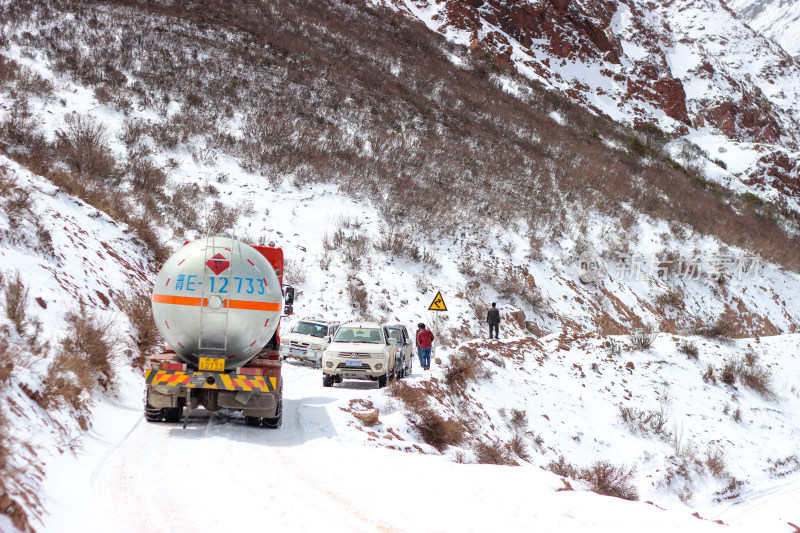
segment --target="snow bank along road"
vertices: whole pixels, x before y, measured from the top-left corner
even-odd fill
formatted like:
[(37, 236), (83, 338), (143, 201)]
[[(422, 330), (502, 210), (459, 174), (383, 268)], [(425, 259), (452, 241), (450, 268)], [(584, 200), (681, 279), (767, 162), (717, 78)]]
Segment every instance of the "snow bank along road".
[(353, 398), (375, 398), (384, 393), (369, 382), (348, 382), (323, 390), (319, 370), (289, 363), (284, 365), (285, 390), (283, 427), (278, 430), (246, 427), (242, 418), (196, 410), (185, 429), (179, 424), (147, 424), (141, 416), (141, 384), (132, 383), (120, 405), (100, 408), (78, 465), (56, 467), (52, 481), (46, 482), (50, 511), (42, 530), (59, 533), (104, 531), (139, 532), (271, 530), (284, 532), (337, 531), (585, 531), (587, 527), (611, 531), (719, 531), (721, 526), (691, 517), (683, 512), (665, 512), (653, 506), (610, 498), (582, 491), (557, 492), (563, 485), (559, 478), (534, 466), (511, 467), (454, 464), (439, 456), (390, 450), (367, 440), (352, 416), (343, 410)]

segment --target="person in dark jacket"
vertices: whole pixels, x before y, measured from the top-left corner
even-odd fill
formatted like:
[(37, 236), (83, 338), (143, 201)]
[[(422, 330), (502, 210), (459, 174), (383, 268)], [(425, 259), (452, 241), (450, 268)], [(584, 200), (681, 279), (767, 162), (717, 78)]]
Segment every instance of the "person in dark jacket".
[(492, 303), (492, 306), (489, 310), (487, 314), (487, 321), (489, 325), (489, 331), (490, 339), (492, 339), (492, 333), (494, 329), (494, 339), (498, 339), (499, 333), (500, 315), (499, 311), (496, 307), (496, 303)]
[(424, 370), (430, 370), (430, 362), (432, 346), (434, 335), (429, 329), (427, 329), (424, 323), (419, 323), (418, 326), (419, 327), (416, 340), (419, 353), (420, 363)]

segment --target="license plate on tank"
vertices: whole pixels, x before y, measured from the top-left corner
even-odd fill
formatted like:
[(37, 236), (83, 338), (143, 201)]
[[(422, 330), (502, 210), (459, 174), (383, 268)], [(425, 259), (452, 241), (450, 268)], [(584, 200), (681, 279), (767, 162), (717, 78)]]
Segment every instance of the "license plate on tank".
[(346, 362), (346, 366), (351, 367), (360, 367), (362, 366), (362, 362), (360, 361), (356, 361), (350, 360)]
[(203, 371), (207, 371), (222, 372), (225, 370), (225, 359), (215, 358), (199, 357), (199, 370)]

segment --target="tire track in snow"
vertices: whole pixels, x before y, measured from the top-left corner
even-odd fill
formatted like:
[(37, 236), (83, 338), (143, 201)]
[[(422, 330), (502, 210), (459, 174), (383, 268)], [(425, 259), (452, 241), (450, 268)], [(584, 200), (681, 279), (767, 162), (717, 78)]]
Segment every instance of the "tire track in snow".
[[(119, 532), (195, 530), (250, 528), (267, 523), (280, 524), (281, 531), (396, 531), (391, 527), (367, 515), (364, 501), (353, 501), (337, 491), (336, 479), (323, 479), (313, 473), (313, 461), (308, 462), (308, 451), (302, 451), (305, 441), (304, 412), (310, 407), (322, 407), (302, 403), (303, 391), (316, 391), (317, 375), (298, 368), (286, 372), (287, 393), (299, 398), (285, 397), (284, 426), (276, 431), (245, 426), (242, 419), (200, 410), (193, 413), (185, 430), (181, 424), (154, 424), (138, 421), (123, 441), (105, 455), (92, 474), (92, 489), (99, 507), (104, 509), (108, 521)], [(313, 418), (305, 422), (314, 428)]]

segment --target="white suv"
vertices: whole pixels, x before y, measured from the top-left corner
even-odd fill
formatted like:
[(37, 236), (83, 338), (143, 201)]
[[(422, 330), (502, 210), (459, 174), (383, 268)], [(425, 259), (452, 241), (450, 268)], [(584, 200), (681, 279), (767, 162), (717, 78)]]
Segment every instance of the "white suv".
[(320, 368), (322, 354), (328, 344), (330, 338), (335, 335), (340, 322), (311, 319), (302, 319), (294, 326), (290, 332), (281, 337), (280, 355), (284, 358), (293, 358), (304, 361), (310, 361), (314, 363), (316, 368)]
[(350, 322), (341, 326), (324, 352), (322, 358), (323, 386), (330, 387), (335, 383), (340, 383), (344, 379), (376, 380), (380, 388), (384, 387), (395, 374), (396, 342), (384, 324)]

